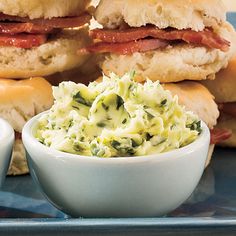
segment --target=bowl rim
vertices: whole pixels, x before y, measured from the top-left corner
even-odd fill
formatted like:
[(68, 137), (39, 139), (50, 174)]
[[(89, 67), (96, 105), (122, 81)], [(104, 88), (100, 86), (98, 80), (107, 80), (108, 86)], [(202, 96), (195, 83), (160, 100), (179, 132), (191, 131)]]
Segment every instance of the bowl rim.
[(40, 117), (49, 111), (45, 111), (30, 119), (24, 126), (22, 132), (22, 140), (25, 147), (26, 140), (30, 142), (32, 146), (40, 148), (44, 153), (50, 154), (56, 158), (74, 159), (98, 161), (101, 162), (117, 162), (126, 160), (128, 162), (143, 161), (148, 160), (157, 159), (161, 161), (164, 160), (168, 160), (174, 158), (178, 158), (183, 156), (183, 154), (189, 154), (194, 152), (200, 148), (207, 143), (208, 147), (210, 144), (210, 133), (209, 129), (205, 123), (201, 119), (202, 131), (199, 136), (195, 141), (191, 143), (186, 146), (166, 152), (148, 155), (140, 156), (122, 157), (104, 158), (100, 158), (96, 156), (85, 156), (77, 154), (66, 153), (47, 146), (41, 143), (34, 137), (33, 133), (33, 129), (35, 126), (37, 121)]
[(0, 119), (0, 142), (4, 141), (5, 140), (9, 140), (13, 137), (12, 136), (14, 137), (15, 136), (14, 131), (12, 127), (5, 119), (1, 118)]

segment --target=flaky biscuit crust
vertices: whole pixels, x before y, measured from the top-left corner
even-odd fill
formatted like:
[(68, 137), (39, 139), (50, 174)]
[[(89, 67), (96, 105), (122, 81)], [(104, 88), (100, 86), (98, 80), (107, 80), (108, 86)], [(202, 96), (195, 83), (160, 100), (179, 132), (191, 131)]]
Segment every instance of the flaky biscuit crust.
[(0, 12), (9, 15), (17, 16), (22, 17), (29, 17), (30, 19), (43, 18), (49, 19), (53, 17), (77, 16), (84, 12), (87, 7), (91, 1), (89, 0), (35, 0), (37, 1), (31, 0), (0, 0)]
[(149, 0), (101, 0), (96, 10), (95, 17), (100, 24), (101, 24), (106, 28), (115, 29), (124, 22), (133, 27), (138, 27), (150, 24), (156, 25), (157, 27), (162, 28), (172, 27), (178, 29), (192, 29), (197, 31), (202, 30), (206, 27), (210, 27), (217, 28), (226, 18), (226, 8), (221, 0)]

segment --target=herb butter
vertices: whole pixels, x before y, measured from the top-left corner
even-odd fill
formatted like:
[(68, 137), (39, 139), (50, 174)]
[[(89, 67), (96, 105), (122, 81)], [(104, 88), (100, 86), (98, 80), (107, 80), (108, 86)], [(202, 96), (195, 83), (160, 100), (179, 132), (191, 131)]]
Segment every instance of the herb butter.
[(201, 123), (198, 117), (191, 112), (186, 111), (184, 107), (178, 104), (178, 98), (171, 95), (170, 92), (163, 89), (159, 82), (153, 82), (149, 80), (144, 84), (137, 83), (133, 79), (133, 73), (124, 75), (121, 79), (113, 73), (108, 77), (104, 76), (101, 83), (95, 82), (91, 83), (87, 86), (70, 82), (63, 82), (58, 87), (54, 87), (53, 90), (55, 101), (53, 106), (48, 113), (41, 116), (35, 135), (38, 140), (45, 145), (56, 149), (65, 152), (82, 155), (104, 157), (104, 158), (126, 156), (138, 156), (165, 152), (182, 147), (191, 143), (197, 138), (201, 131)]

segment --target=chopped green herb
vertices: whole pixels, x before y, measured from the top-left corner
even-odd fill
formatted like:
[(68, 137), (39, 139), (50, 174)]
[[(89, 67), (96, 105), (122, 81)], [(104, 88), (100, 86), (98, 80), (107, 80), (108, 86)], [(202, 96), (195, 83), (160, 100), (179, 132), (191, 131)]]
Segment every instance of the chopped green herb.
[(73, 149), (77, 152), (83, 152), (84, 148), (80, 146), (82, 145), (78, 143), (76, 143), (73, 145)]
[(122, 124), (125, 124), (127, 121), (126, 117), (122, 122)]
[(123, 106), (124, 102), (122, 98), (122, 96), (121, 98), (118, 94), (117, 97), (117, 105), (116, 109), (119, 110), (120, 107)]
[(164, 99), (161, 103), (161, 107), (165, 106), (167, 102), (167, 99)]
[(123, 156), (127, 155), (131, 156), (135, 154), (135, 151), (132, 147), (123, 145), (123, 144), (115, 140), (114, 139), (111, 143), (111, 146), (119, 152), (117, 153), (121, 156)]
[(80, 140), (82, 142), (84, 142), (85, 138), (83, 137), (81, 137)]
[(92, 144), (91, 147), (91, 152), (93, 156), (97, 156), (101, 157), (104, 156), (105, 152), (105, 151), (95, 144)]
[(79, 110), (80, 110), (80, 108), (74, 105), (72, 105), (72, 108)]
[(68, 126), (69, 128), (73, 126), (73, 120), (70, 120)]
[(92, 103), (89, 101), (88, 101), (84, 98), (82, 96), (80, 92), (80, 91), (75, 95), (74, 94), (73, 99), (78, 103), (82, 104), (86, 106), (91, 107)]
[(146, 133), (146, 140), (149, 141), (150, 141), (150, 140), (153, 136), (148, 133)]
[(199, 121), (195, 122), (197, 121), (193, 122), (193, 123), (186, 126), (188, 128), (191, 130), (195, 130), (200, 133), (201, 133), (202, 129), (201, 128), (201, 121)]
[(167, 139), (163, 138), (160, 142), (155, 145), (156, 146), (161, 144), (165, 142)]
[(133, 156), (135, 153), (134, 149), (131, 149), (131, 148), (126, 151), (126, 152), (129, 156)]
[(114, 139), (111, 143), (111, 146), (116, 149), (119, 149), (120, 145), (120, 142), (119, 142), (115, 140)]
[(102, 106), (106, 112), (107, 111), (109, 110), (109, 106), (105, 105), (102, 101)]
[(155, 116), (150, 113), (149, 112), (145, 110), (146, 113), (148, 117), (148, 119), (153, 119)]
[(130, 77), (133, 79), (135, 76), (136, 72), (135, 71), (131, 71), (130, 73)]
[(140, 146), (134, 139), (131, 139), (133, 149), (134, 148)]
[(97, 122), (97, 126), (101, 128), (103, 128), (107, 125), (103, 122), (99, 122), (98, 124)]

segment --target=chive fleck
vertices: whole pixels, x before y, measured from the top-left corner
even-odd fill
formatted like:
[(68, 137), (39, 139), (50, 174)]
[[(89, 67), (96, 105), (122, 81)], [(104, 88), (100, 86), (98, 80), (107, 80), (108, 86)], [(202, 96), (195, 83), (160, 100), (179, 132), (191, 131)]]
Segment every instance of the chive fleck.
[(165, 106), (167, 102), (167, 99), (164, 99), (161, 103), (161, 107)]
[(83, 137), (81, 137), (80, 140), (82, 142), (84, 142), (85, 138)]
[(118, 95), (117, 96), (117, 102), (116, 100), (117, 104), (116, 110), (117, 109), (118, 111), (120, 107), (123, 106), (124, 102), (122, 98)]
[(146, 133), (146, 140), (149, 141), (150, 141), (150, 140), (153, 136), (148, 133)]
[(73, 105), (72, 108), (79, 110), (80, 110), (80, 108), (76, 106)]
[(80, 90), (78, 93), (73, 96), (73, 98), (76, 102), (84, 105), (89, 107), (93, 104), (92, 103), (88, 101), (84, 98), (82, 96), (80, 92)]
[(74, 150), (78, 152), (81, 152), (85, 150), (83, 149), (85, 148), (81, 147), (81, 145), (77, 143), (73, 145)]
[(153, 119), (155, 116), (150, 113), (149, 112), (145, 110), (146, 113), (148, 117), (148, 119)]
[(99, 122), (98, 124), (97, 122), (97, 126), (101, 128), (103, 128), (107, 125), (103, 122)]
[(133, 79), (135, 76), (136, 72), (134, 71), (133, 70), (130, 74), (130, 77)]
[(122, 124), (125, 124), (127, 121), (126, 117), (122, 122)]
[(131, 139), (133, 149), (134, 148), (139, 146), (139, 144), (133, 139)]
[(105, 111), (108, 111), (109, 110), (109, 106), (105, 105), (102, 101), (102, 106)]
[(120, 144), (121, 143), (115, 140), (114, 139), (111, 143), (111, 146), (116, 149), (119, 149)]
[(202, 129), (201, 128), (201, 121), (194, 121), (193, 123), (186, 126), (188, 128), (191, 130), (195, 130), (200, 133), (201, 133)]

